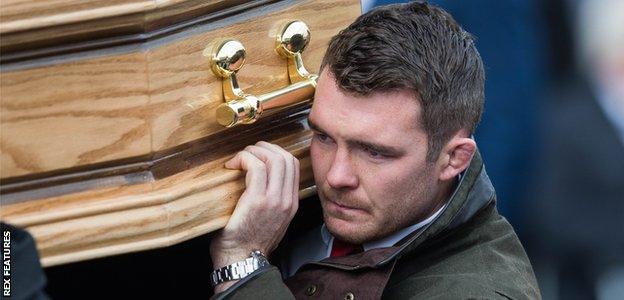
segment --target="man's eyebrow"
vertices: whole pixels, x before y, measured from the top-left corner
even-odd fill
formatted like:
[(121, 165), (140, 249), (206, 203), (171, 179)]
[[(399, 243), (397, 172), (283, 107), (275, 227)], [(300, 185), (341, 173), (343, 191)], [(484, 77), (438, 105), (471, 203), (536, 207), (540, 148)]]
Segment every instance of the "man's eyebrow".
[(348, 140), (347, 143), (356, 146), (373, 150), (373, 151), (378, 152), (383, 154), (396, 155), (401, 155), (405, 152), (404, 151), (394, 147), (368, 142), (363, 141), (359, 140)]
[[(346, 141), (350, 146), (354, 146), (362, 148), (367, 148), (383, 154), (396, 155), (403, 155), (404, 151), (394, 147), (379, 144), (360, 140), (354, 139), (350, 139)], [(326, 132), (322, 129), (308, 117), (307, 121), (311, 129), (318, 132), (324, 133)]]
[(315, 131), (322, 132), (324, 133), (325, 131), (321, 129), (318, 125), (311, 120), (309, 116), (308, 115), (307, 121), (310, 128)]

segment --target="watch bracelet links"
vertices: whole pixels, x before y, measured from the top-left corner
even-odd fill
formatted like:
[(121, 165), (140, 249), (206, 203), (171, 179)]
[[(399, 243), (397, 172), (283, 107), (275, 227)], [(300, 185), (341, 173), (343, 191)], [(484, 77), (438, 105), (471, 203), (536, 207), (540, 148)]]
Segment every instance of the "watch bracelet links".
[(224, 282), (241, 279), (252, 273), (259, 268), (258, 261), (252, 257), (249, 257), (242, 261), (239, 261), (230, 265), (228, 265), (213, 271), (211, 275), (211, 284), (214, 286)]

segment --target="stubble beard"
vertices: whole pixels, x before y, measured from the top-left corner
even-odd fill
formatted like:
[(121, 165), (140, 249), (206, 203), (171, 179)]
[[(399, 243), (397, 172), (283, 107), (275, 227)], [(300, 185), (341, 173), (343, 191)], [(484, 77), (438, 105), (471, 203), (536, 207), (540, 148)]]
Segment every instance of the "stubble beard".
[[(409, 207), (405, 207), (405, 203), (401, 203), (400, 207), (394, 207), (388, 216), (367, 215), (367, 219), (348, 220), (340, 216), (331, 215), (325, 208), (326, 199), (322, 199), (323, 213), (325, 223), (330, 233), (335, 237), (349, 243), (356, 244), (362, 244), (380, 239), (390, 235), (397, 231), (414, 223), (413, 220), (417, 217)], [(339, 219), (343, 222), (347, 222), (352, 224), (348, 228), (342, 227), (336, 227), (335, 221)], [(381, 210), (376, 213), (384, 213)], [(366, 211), (370, 214), (372, 212)]]
[[(435, 193), (431, 182), (416, 181), (403, 188), (407, 193), (398, 194), (394, 201), (395, 205), (390, 212), (377, 211), (377, 213), (390, 213), (390, 215), (382, 217), (380, 216), (370, 215), (368, 221), (363, 221), (358, 229), (349, 229), (350, 232), (344, 232), (345, 228), (332, 228), (333, 225), (327, 221), (331, 218), (340, 219), (344, 222), (348, 222), (348, 220), (329, 215), (325, 207), (327, 199), (324, 190), (319, 190), (319, 196), (322, 206), (324, 219), (328, 229), (333, 236), (347, 242), (354, 244), (362, 244), (378, 240), (425, 219), (433, 212), (432, 210), (436, 205)], [(426, 168), (417, 175), (420, 178), (425, 178), (432, 175), (431, 168)], [(340, 194), (329, 192), (331, 196), (330, 198), (335, 201), (343, 198)], [(347, 199), (344, 204), (358, 203), (357, 199), (351, 199), (347, 197)], [(374, 210), (366, 210), (370, 214)]]

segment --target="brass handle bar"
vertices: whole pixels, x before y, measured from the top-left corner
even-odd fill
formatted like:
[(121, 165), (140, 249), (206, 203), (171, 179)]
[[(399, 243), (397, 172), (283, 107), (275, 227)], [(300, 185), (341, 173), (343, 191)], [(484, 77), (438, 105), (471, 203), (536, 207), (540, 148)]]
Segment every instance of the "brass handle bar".
[(222, 78), (224, 98), (226, 102), (220, 105), (216, 110), (217, 120), (223, 126), (230, 127), (240, 124), (250, 124), (256, 121), (262, 114), (266, 110), (283, 107), (312, 98), (316, 87), (317, 75), (309, 73), (304, 66), (301, 54), (310, 40), (310, 32), (308, 27), (304, 22), (296, 20), (287, 23), (278, 34), (276, 42), (276, 49), (279, 54), (287, 59), (290, 84), (283, 88), (256, 96), (245, 93), (239, 88), (236, 76), (237, 71), (244, 65), (246, 54), (244, 46), (237, 40), (229, 39), (216, 43), (210, 48), (211, 68), (216, 75)]

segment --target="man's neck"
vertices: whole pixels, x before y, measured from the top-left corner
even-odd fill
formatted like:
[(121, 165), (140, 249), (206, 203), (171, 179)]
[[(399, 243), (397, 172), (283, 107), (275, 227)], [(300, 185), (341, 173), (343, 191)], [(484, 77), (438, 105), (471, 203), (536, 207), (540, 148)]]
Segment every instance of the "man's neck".
[(430, 219), (432, 216), (437, 215), (448, 202), (454, 193), (458, 186), (461, 179), (461, 174), (456, 179), (441, 183), (440, 187), (436, 193), (433, 198), (433, 205), (423, 214), (403, 228), (410, 227), (414, 224), (418, 224), (425, 221)]

